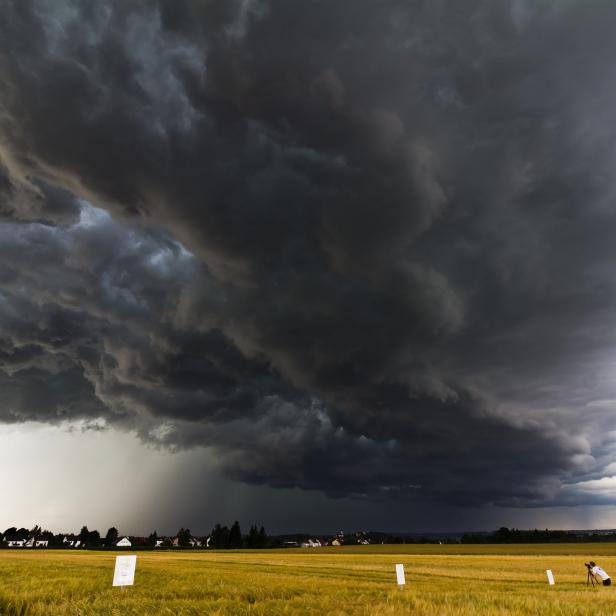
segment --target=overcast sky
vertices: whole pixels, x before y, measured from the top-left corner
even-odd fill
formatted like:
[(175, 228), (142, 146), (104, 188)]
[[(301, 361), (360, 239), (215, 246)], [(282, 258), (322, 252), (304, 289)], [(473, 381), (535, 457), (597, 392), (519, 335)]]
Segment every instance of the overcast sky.
[(10, 504), (0, 508), (0, 526), (40, 523), (56, 530), (115, 524), (130, 532), (173, 532), (182, 524), (204, 533), (217, 521), (264, 524), (271, 532), (303, 529), (462, 530), (499, 526), (616, 527), (616, 175), (616, 4), (607, 0), (415, 0), (117, 0), (0, 0), (0, 479)]

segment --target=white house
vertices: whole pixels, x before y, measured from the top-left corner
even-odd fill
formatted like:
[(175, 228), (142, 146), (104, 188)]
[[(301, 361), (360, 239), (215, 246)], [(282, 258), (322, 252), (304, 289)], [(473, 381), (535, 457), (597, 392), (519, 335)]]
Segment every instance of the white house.
[(307, 541), (302, 543), (301, 546), (303, 548), (313, 548), (322, 547), (320, 540), (316, 539), (317, 540), (308, 539)]
[(36, 540), (35, 543), (35, 547), (48, 547), (48, 540)]
[(35, 541), (34, 537), (29, 538), (25, 544), (25, 547), (31, 548), (34, 547), (34, 543)]
[(160, 539), (156, 540), (156, 543), (154, 547), (157, 548), (162, 546), (164, 540)]
[(78, 540), (73, 540), (69, 539), (66, 537), (64, 537), (63, 542), (66, 548), (67, 547), (75, 548), (80, 546), (82, 541)]
[(9, 540), (7, 543), (8, 547), (24, 547), (25, 543), (26, 543), (25, 540)]
[(119, 547), (130, 547), (133, 545), (132, 544), (128, 538), (129, 537), (124, 537), (116, 543), (116, 546)]

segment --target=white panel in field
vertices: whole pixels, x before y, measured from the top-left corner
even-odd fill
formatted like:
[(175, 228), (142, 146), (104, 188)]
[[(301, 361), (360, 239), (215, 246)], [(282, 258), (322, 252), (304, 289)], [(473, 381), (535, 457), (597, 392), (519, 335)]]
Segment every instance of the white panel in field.
[(116, 557), (114, 576), (113, 581), (113, 586), (129, 586), (134, 584), (134, 581), (137, 555), (123, 555)]
[(551, 570), (549, 568), (546, 572), (548, 580), (549, 585), (554, 585), (555, 583), (553, 574)]
[(396, 570), (397, 582), (399, 586), (405, 585), (405, 578), (404, 565), (402, 564), (396, 564)]

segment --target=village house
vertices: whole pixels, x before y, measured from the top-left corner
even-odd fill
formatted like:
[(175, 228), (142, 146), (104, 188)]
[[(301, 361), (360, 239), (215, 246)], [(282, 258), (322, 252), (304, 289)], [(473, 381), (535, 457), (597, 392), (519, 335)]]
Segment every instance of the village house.
[[(187, 547), (191, 547), (193, 548), (202, 546), (202, 542), (192, 537), (191, 536), (188, 540), (186, 548)], [(180, 541), (178, 537), (174, 537), (172, 541), (172, 546), (175, 547), (181, 547), (180, 545)]]
[(75, 548), (80, 546), (81, 542), (80, 540), (70, 539), (66, 536), (65, 535), (62, 542), (64, 547), (70, 547)]
[(129, 537), (124, 537), (116, 543), (116, 546), (119, 547), (130, 547), (133, 545), (132, 544), (128, 538)]
[(48, 547), (48, 540), (37, 540), (33, 537), (26, 539), (6, 539), (7, 547), (12, 548), (18, 547), (23, 548)]

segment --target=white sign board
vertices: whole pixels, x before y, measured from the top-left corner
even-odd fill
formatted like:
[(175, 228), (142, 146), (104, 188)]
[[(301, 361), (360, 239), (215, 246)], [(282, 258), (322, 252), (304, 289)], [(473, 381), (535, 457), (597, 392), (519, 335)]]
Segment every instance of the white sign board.
[(137, 555), (124, 555), (122, 556), (117, 556), (116, 559), (113, 582), (113, 586), (126, 586), (134, 584), (134, 580)]
[(405, 578), (404, 565), (402, 564), (396, 564), (395, 566), (396, 570), (397, 582), (399, 586), (405, 585)]
[(549, 568), (546, 572), (549, 584), (550, 585), (554, 585), (555, 583), (552, 571)]

